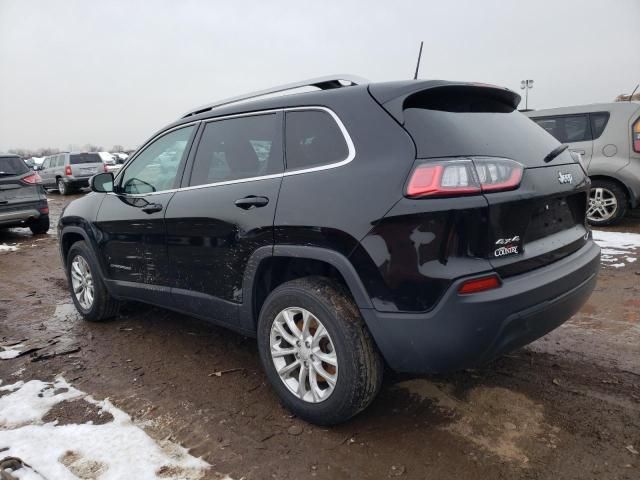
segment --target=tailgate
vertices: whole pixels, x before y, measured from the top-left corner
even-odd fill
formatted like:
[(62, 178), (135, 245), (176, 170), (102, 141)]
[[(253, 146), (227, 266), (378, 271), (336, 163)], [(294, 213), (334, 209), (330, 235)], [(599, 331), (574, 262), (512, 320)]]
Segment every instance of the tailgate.
[(0, 212), (14, 211), (24, 207), (29, 207), (41, 201), (37, 185), (25, 185), (19, 182), (20, 177), (13, 177), (10, 179), (0, 178)]
[(548, 264), (568, 255), (582, 247), (590, 236), (585, 223), (585, 215), (588, 199), (589, 181), (579, 164), (572, 163), (525, 169), (520, 187), (517, 191), (485, 194), (489, 207), (489, 226), (490, 236), (488, 248), (490, 262), (502, 277), (507, 277), (528, 271)]
[(429, 81), (370, 86), (370, 93), (405, 129), (414, 141), (417, 159), (407, 187), (407, 196), (426, 199), (436, 195), (452, 197), (482, 194), (488, 203), (487, 228), (482, 230), (486, 242), (481, 254), (504, 278), (549, 264), (578, 250), (590, 237), (586, 222), (586, 211), (590, 182), (583, 169), (556, 139), (518, 111), (519, 96), (509, 90), (484, 85)]

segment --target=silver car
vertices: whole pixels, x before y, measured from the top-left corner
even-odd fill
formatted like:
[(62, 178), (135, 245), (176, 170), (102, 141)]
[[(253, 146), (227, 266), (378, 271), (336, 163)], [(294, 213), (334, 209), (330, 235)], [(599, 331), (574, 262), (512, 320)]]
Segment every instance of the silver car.
[(640, 206), (640, 103), (627, 101), (531, 111), (525, 114), (561, 142), (568, 145), (570, 150), (580, 153), (592, 182), (589, 208), (587, 214), (589, 222), (594, 225), (605, 225), (614, 223), (623, 217), (626, 210)]
[(56, 155), (46, 156), (39, 170), (39, 174), (46, 189), (57, 189), (62, 196), (80, 188), (89, 186), (89, 178), (97, 173), (105, 172), (106, 168), (99, 153), (61, 153)]

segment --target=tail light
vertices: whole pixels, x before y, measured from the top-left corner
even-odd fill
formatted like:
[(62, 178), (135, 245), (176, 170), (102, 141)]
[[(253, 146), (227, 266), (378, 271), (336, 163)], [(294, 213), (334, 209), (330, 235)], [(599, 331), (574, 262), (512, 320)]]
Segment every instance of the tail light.
[(65, 176), (72, 176), (72, 171), (70, 165), (67, 165), (65, 168)]
[(487, 276), (466, 281), (462, 283), (458, 289), (458, 294), (467, 294), (478, 293), (492, 289), (499, 288), (501, 285), (500, 279), (495, 275)]
[(632, 133), (632, 138), (633, 148), (634, 152), (639, 153), (640, 153), (640, 118), (638, 118), (635, 122), (633, 126)]
[(106, 174), (108, 171), (108, 169), (107, 164), (103, 164), (103, 170)]
[(49, 214), (49, 207), (47, 206), (43, 207), (42, 206), (39, 210), (41, 214)]
[(493, 192), (511, 190), (518, 188), (525, 167), (513, 160), (495, 157), (471, 157), (469, 158), (460, 158), (429, 160), (417, 164), (410, 177), (406, 190), (406, 196), (413, 198), (443, 196), (453, 196), (478, 194), (484, 192)]
[(42, 183), (42, 180), (38, 173), (34, 172), (27, 176), (22, 178), (21, 181), (25, 184), (29, 185), (33, 185)]

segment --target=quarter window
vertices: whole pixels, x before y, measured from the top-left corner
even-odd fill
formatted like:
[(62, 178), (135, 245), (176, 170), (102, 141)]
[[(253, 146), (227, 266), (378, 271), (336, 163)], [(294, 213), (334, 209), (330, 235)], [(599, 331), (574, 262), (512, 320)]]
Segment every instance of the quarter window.
[(597, 112), (590, 114), (591, 126), (593, 137), (595, 139), (599, 138), (605, 129), (608, 122), (610, 116), (608, 112)]
[(192, 125), (168, 133), (157, 139), (143, 150), (132, 162), (124, 172), (120, 181), (120, 188), (124, 193), (133, 194), (143, 194), (167, 190), (174, 188), (178, 171), (194, 128)]
[(281, 117), (276, 114), (264, 114), (210, 122), (206, 124), (196, 154), (190, 185), (199, 185), (257, 177), (278, 173), (283, 171), (281, 131)]
[(307, 111), (291, 111), (286, 113), (286, 158), (287, 170), (301, 169), (335, 163), (345, 160), (350, 153), (345, 139), (339, 127), (333, 117), (328, 112), (317, 110), (309, 110)]

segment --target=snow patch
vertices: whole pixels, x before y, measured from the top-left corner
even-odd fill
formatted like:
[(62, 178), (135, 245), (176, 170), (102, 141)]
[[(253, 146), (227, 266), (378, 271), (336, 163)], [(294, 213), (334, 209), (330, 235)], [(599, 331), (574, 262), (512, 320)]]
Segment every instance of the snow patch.
[(0, 360), (4, 360), (11, 359), (15, 358), (20, 355), (21, 351), (20, 349), (24, 347), (22, 344), (18, 344), (8, 347), (0, 346)]
[[(183, 447), (170, 441), (156, 442), (137, 426), (125, 412), (117, 408), (107, 399), (99, 401), (71, 386), (61, 377), (57, 377), (53, 383), (34, 380), (0, 387), (0, 391), (11, 392), (0, 396), (0, 449), (7, 447), (2, 453), (3, 457), (13, 456), (19, 458), (42, 477), (60, 480), (76, 480), (80, 478), (95, 478), (101, 480), (118, 480), (126, 478), (141, 480), (167, 478), (194, 480), (202, 478), (210, 466), (204, 460), (194, 457)], [(98, 425), (91, 423), (58, 425), (57, 422), (43, 424), (42, 419), (51, 408), (64, 401), (85, 401), (96, 406), (113, 417), (112, 421)], [(18, 471), (14, 474), (20, 478), (29, 478), (31, 473)]]
[(632, 233), (593, 230), (592, 232), (594, 241), (601, 247), (601, 260), (605, 265), (617, 268), (621, 268), (631, 263), (635, 262), (640, 254), (640, 234)]
[(13, 245), (8, 245), (5, 243), (1, 244), (0, 245), (0, 252), (14, 252), (18, 250), (18, 248), (15, 244)]

